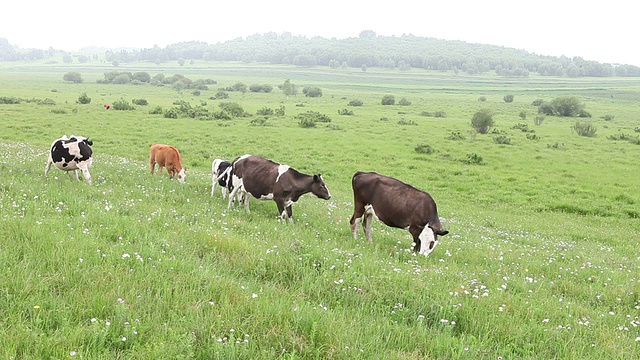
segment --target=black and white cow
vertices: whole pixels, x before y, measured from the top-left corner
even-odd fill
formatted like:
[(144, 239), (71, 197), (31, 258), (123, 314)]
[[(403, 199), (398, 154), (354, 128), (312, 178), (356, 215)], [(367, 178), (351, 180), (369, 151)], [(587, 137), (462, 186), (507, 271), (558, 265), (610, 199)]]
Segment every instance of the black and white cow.
[[(331, 196), (320, 174), (308, 175), (301, 173), (287, 165), (279, 164), (263, 157), (248, 155), (243, 155), (232, 162), (232, 184), (234, 188), (230, 195), (229, 202), (229, 208), (236, 193), (241, 192), (247, 193), (255, 198), (265, 200), (271, 199), (276, 202), (281, 219), (287, 218), (293, 223), (291, 206), (303, 195), (310, 192), (322, 199), (328, 200)], [(244, 199), (246, 211), (249, 212), (249, 196), (245, 195)]]
[(367, 240), (372, 243), (371, 232), (372, 218), (375, 217), (388, 226), (399, 228), (408, 229), (414, 239), (414, 251), (425, 256), (432, 252), (437, 244), (438, 236), (445, 236), (449, 232), (442, 229), (441, 223), (437, 213), (436, 203), (428, 193), (415, 188), (396, 179), (372, 172), (356, 172), (352, 179), (352, 184), (354, 196), (354, 213), (350, 220), (352, 235), (357, 239), (357, 223), (363, 215), (363, 226)]
[(231, 162), (220, 159), (215, 159), (212, 163), (212, 183), (211, 196), (213, 196), (217, 185), (221, 185), (222, 199), (226, 198), (227, 193), (228, 185), (231, 175)]
[(91, 147), (94, 143), (88, 138), (73, 135), (68, 139), (65, 134), (64, 136), (54, 141), (51, 146), (49, 155), (45, 169), (45, 176), (47, 175), (52, 164), (59, 169), (65, 171), (74, 171), (75, 177), (79, 181), (78, 172), (79, 168), (82, 172), (88, 184), (92, 184), (92, 178), (89, 172), (93, 160)]

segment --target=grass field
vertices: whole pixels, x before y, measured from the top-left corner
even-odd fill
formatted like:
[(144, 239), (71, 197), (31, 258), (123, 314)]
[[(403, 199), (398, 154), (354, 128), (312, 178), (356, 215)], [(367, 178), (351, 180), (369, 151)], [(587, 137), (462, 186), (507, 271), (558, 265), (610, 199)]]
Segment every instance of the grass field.
[[(640, 124), (640, 81), (635, 79), (505, 78), (412, 70), (404, 72), (371, 69), (360, 71), (249, 64), (197, 62), (193, 65), (111, 64), (96, 61), (85, 64), (0, 63), (0, 96), (21, 98), (20, 104), (0, 104), (0, 357), (10, 359), (62, 358), (111, 359), (269, 359), (632, 359), (640, 356), (640, 189), (638, 184), (640, 145), (611, 136), (637, 137)], [(409, 232), (374, 223), (373, 243), (351, 237), (349, 221), (353, 208), (350, 178), (357, 171), (374, 171), (393, 176), (428, 192), (435, 198), (444, 227), (450, 232), (429, 257), (413, 255)], [(240, 207), (229, 209), (219, 193), (210, 198), (210, 169), (213, 158), (231, 159), (246, 153), (264, 156), (310, 174), (321, 172), (333, 196), (328, 202), (306, 194), (293, 207), (295, 225), (278, 220), (275, 202), (252, 200), (250, 215)], [(44, 167), (50, 142), (64, 134), (89, 136), (94, 142), (93, 187), (53, 168), (44, 178)], [(113, 70), (184, 75), (192, 80), (210, 78), (218, 82), (198, 96), (166, 86), (97, 84), (105, 72)], [(247, 116), (228, 120), (170, 119), (148, 113), (155, 105), (167, 109), (180, 100), (216, 111), (220, 102), (236, 102), (250, 115), (263, 108), (285, 108), (285, 116)], [(550, 100), (563, 95), (578, 96), (598, 130), (595, 137), (581, 137), (570, 129), (578, 119), (548, 116), (537, 126), (534, 99)], [(152, 141), (178, 146), (188, 170), (185, 184), (149, 174), (147, 159)], [(219, 89), (236, 83), (273, 85), (273, 93), (229, 92), (229, 100), (211, 100)], [(495, 132), (475, 135), (469, 123), (474, 113), (484, 107), (494, 112)], [(323, 97), (285, 96), (277, 87), (288, 79), (299, 88), (315, 85), (323, 90)], [(300, 128), (296, 115), (315, 110), (332, 119), (313, 128)], [(130, 111), (103, 110), (104, 103), (143, 98), (150, 103)], [(379, 104), (387, 93), (412, 103), (408, 106)], [(82, 73), (82, 84), (66, 83), (61, 79), (69, 70)], [(83, 92), (93, 99), (89, 105), (75, 103)], [(432, 147), (431, 155), (415, 151), (419, 145)], [(496, 136), (509, 137), (510, 145), (495, 143)], [(346, 106), (354, 98), (363, 101), (363, 106)], [(502, 101), (506, 94), (515, 95), (512, 104)], [(345, 109), (354, 111), (351, 116), (337, 114)], [(445, 117), (424, 116), (444, 111)]]

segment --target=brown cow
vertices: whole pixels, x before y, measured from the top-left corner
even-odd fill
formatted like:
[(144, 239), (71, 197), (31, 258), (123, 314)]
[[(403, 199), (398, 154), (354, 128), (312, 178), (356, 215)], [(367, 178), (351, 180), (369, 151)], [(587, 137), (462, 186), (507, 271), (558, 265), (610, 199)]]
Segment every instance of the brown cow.
[(375, 217), (388, 226), (406, 229), (412, 234), (414, 242), (414, 251), (428, 256), (437, 244), (438, 236), (445, 236), (449, 232), (442, 229), (435, 202), (428, 193), (417, 189), (396, 179), (372, 172), (356, 172), (351, 180), (354, 194), (354, 213), (350, 220), (353, 237), (357, 238), (357, 224), (360, 218), (363, 217), (363, 226), (367, 240), (372, 243), (371, 232), (372, 218)]
[(163, 167), (166, 167), (170, 178), (172, 178), (177, 175), (178, 182), (184, 182), (185, 180), (187, 169), (182, 167), (180, 153), (174, 146), (153, 143), (150, 149), (150, 156), (149, 161), (151, 174), (154, 174), (155, 165), (158, 164), (159, 166), (158, 172), (162, 175)]

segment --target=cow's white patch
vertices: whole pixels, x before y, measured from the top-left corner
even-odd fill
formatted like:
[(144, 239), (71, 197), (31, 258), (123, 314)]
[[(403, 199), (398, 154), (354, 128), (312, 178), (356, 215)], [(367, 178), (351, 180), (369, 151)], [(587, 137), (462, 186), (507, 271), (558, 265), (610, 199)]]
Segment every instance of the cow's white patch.
[(262, 195), (261, 195), (259, 199), (262, 200), (272, 200), (274, 195), (272, 194), (274, 193), (268, 193), (270, 194)]
[(182, 183), (184, 183), (186, 175), (185, 170), (183, 167), (179, 172), (177, 176), (178, 181)]
[(290, 169), (290, 166), (281, 164), (278, 167), (278, 175), (275, 181), (275, 182), (279, 182), (278, 181), (281, 176), (282, 175)]
[(368, 204), (364, 206), (365, 210), (365, 216), (366, 214), (370, 214), (377, 220), (379, 220), (372, 205), (370, 204)]
[(434, 235), (433, 231), (429, 226), (425, 226), (420, 235), (419, 236), (420, 242), (420, 246), (419, 253), (426, 256), (430, 254), (435, 248), (437, 244), (437, 241)]

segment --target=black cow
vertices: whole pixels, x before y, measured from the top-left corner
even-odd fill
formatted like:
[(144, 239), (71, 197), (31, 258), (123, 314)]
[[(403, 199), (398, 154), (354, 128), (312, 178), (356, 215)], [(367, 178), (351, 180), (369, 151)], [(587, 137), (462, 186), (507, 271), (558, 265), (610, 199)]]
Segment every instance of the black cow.
[[(287, 165), (279, 164), (262, 157), (249, 155), (244, 155), (234, 160), (232, 164), (232, 184), (234, 188), (230, 195), (229, 202), (229, 208), (236, 193), (241, 192), (250, 194), (255, 198), (265, 200), (272, 199), (276, 202), (281, 219), (287, 218), (293, 222), (291, 205), (303, 195), (310, 192), (322, 199), (328, 200), (331, 196), (320, 174), (310, 175), (303, 174)], [(244, 198), (246, 211), (249, 212), (249, 196), (245, 195)]]
[(392, 227), (408, 229), (414, 240), (414, 251), (426, 256), (434, 250), (438, 240), (438, 236), (445, 236), (449, 232), (442, 229), (435, 202), (428, 193), (417, 189), (396, 179), (372, 172), (356, 172), (351, 180), (354, 194), (354, 213), (350, 220), (352, 235), (357, 239), (357, 223), (364, 214), (363, 226), (367, 240), (372, 243), (371, 233), (372, 217), (376, 217), (385, 224)]
[(45, 176), (47, 175), (52, 164), (59, 169), (65, 171), (74, 171), (75, 177), (79, 182), (78, 169), (81, 170), (87, 182), (91, 185), (92, 179), (89, 170), (92, 164), (92, 148), (93, 142), (86, 137), (72, 135), (70, 139), (64, 136), (54, 141), (51, 146), (49, 155), (45, 170)]
[(220, 159), (215, 159), (212, 163), (212, 183), (211, 196), (213, 196), (217, 185), (221, 185), (222, 199), (226, 198), (227, 193), (228, 185), (230, 181), (231, 162)]

